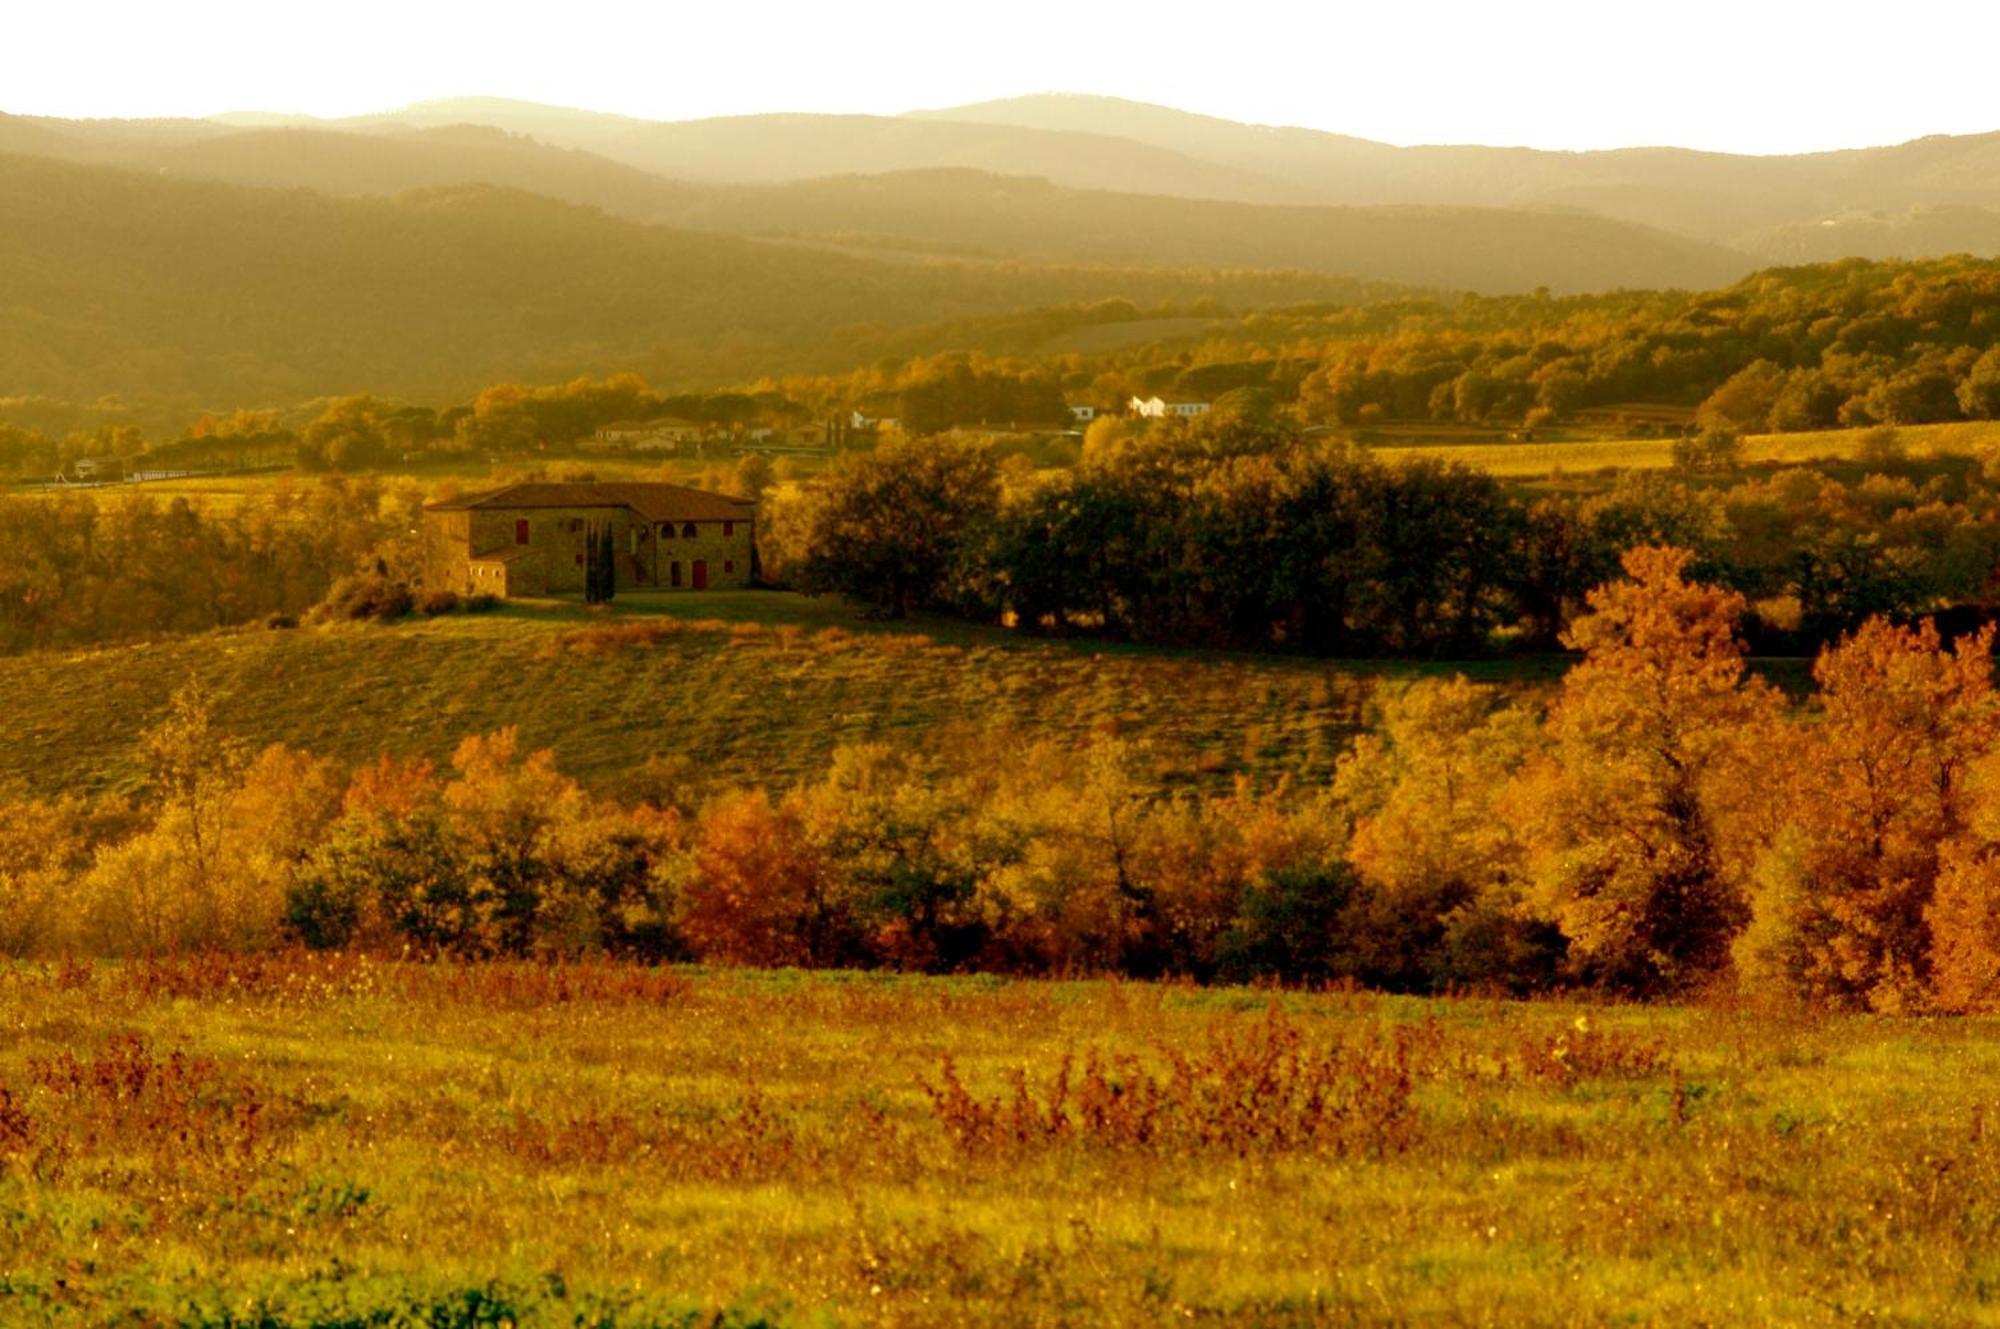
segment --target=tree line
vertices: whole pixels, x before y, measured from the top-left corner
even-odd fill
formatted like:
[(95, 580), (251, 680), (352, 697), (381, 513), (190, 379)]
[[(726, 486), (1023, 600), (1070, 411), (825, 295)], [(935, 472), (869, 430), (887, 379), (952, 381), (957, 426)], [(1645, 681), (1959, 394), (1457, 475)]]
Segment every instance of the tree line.
[(1198, 422), (1171, 421), (1143, 431), (1095, 431), (1075, 467), (1030, 473), (979, 442), (899, 441), (841, 461), (820, 484), (771, 494), (762, 528), (764, 568), (799, 590), (853, 595), (884, 613), (949, 612), (1037, 631), (1090, 633), (1143, 642), (1336, 654), (1467, 655), (1504, 643), (1550, 649), (1589, 588), (1614, 574), (1622, 551), (1637, 544), (1668, 541), (1694, 550), (1702, 571), (1750, 597), (1752, 632), (1763, 649), (1805, 650), (1869, 616), (1990, 605), (2000, 556), (2000, 478), (1971, 458), (1912, 465), (1887, 439), (1874, 460), (1836, 474), (1804, 467), (1728, 485), (1681, 473), (1627, 473), (1595, 494), (1532, 496), (1461, 465), (1428, 460), (1391, 466), (1346, 443), (1303, 435), (1283, 422), (1219, 414)]
[[(1145, 310), (1117, 300), (928, 327), (870, 365), (832, 373), (782, 373), (701, 392), (659, 392), (633, 372), (540, 386), (501, 381), (458, 403), (434, 408), (367, 395), (310, 402), (292, 411), (203, 416), (177, 437), (149, 444), (128, 424), (53, 433), (0, 410), (0, 473), (47, 474), (69, 457), (159, 452), (161, 460), (265, 458), (290, 448), (307, 469), (366, 470), (426, 452), (501, 452), (574, 442), (614, 419), (666, 414), (726, 427), (747, 421), (804, 422), (860, 410), (922, 434), (975, 425), (1061, 426), (1069, 400), (1114, 411), (1135, 393), (1211, 401), (1236, 393), (1259, 394), (1298, 423), (1357, 430), (1392, 421), (1457, 422), (1516, 428), (1647, 404), (1695, 410), (1700, 423), (1756, 433), (2000, 419), (2000, 267), (1963, 256), (1907, 262), (1852, 261), (1763, 271), (1723, 290), (1376, 300), (1360, 305), (1295, 305), (1234, 313), (1215, 303)], [(1670, 427), (1639, 418), (1633, 432)]]
[(141, 492), (100, 499), (92, 490), (0, 500), (0, 650), (15, 651), (196, 631), (297, 614), (320, 602), (338, 577), (405, 544), (423, 497), (411, 486), (386, 487), (373, 479), (336, 477), (301, 486), (282, 484), (233, 504), (196, 504), (178, 496), (163, 503)]
[[(1758, 433), (2000, 418), (2000, 268), (1990, 261), (1957, 257), (1903, 262), (1848, 261), (1767, 270), (1715, 291), (1623, 291), (1555, 298), (1547, 295), (1390, 299), (1352, 306), (1306, 305), (1255, 310), (1146, 335), (1103, 349), (1002, 348), (966, 333), (967, 362), (1022, 380), (1052, 379), (1069, 398), (1111, 411), (1135, 394), (1208, 401), (1245, 390), (1264, 394), (1299, 422), (1357, 429), (1394, 421), (1458, 422), (1515, 428), (1646, 403), (1698, 410), (1700, 421)], [(921, 361), (889, 361), (839, 374), (785, 377), (779, 387), (803, 401), (882, 399)], [(1642, 418), (1633, 432), (1658, 428)]]
[(1374, 722), (1323, 788), (1241, 786), (1226, 796), (1147, 796), (1133, 775), (1144, 751), (1117, 739), (944, 763), (933, 755), (872, 745), (843, 748), (823, 775), (787, 789), (741, 789), (690, 805), (668, 780), (632, 805), (594, 798), (507, 732), (466, 739), (447, 770), (388, 759), (351, 771), (280, 746), (253, 755), (212, 725), (204, 696), (188, 687), (141, 741), (152, 779), (141, 802), (17, 799), (0, 820), (0, 947), (11, 953), (146, 953), (185, 948), (365, 947), (454, 956), (621, 954), (652, 960), (1045, 974), (1104, 972), (1223, 981), (1350, 982), (1409, 992), (1594, 990), (1641, 999), (1731, 990), (1832, 1009), (1971, 1011), (2000, 1005), (2000, 698), (1993, 685), (1991, 628), (1947, 642), (1934, 627), (1872, 619), (1819, 654), (1812, 698), (1797, 707), (1745, 670), (1741, 595), (1692, 577), (1690, 551), (1650, 545), (1627, 553), (1621, 578), (1594, 589), (1565, 639), (1583, 657), (1544, 701), (1512, 700), (1455, 676), (1384, 688)]

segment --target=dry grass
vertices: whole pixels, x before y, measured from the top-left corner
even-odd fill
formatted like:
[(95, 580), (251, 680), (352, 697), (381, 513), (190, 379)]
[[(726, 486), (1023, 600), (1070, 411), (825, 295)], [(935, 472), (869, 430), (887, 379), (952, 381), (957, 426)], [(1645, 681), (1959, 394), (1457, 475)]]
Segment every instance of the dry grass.
[(1152, 1323), (1981, 1323), (2000, 1296), (2000, 1139), (1994, 1135), (2000, 1027), (1988, 1022), (1808, 1021), (1743, 1012), (1414, 1001), (1117, 984), (515, 967), (429, 969), (351, 957), (21, 968), (0, 974), (0, 1322), (228, 1324)]

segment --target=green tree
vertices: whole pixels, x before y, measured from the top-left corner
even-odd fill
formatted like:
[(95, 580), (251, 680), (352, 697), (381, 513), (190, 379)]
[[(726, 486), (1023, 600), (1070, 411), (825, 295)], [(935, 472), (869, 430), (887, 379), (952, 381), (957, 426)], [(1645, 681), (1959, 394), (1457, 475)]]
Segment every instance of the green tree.
[(891, 442), (870, 454), (844, 456), (814, 499), (805, 540), (805, 553), (790, 573), (795, 584), (808, 593), (840, 592), (864, 601), (895, 618), (919, 609), (945, 607), (962, 599), (966, 581), (962, 558), (996, 514), (999, 498), (998, 468), (989, 450), (979, 445), (927, 440)]

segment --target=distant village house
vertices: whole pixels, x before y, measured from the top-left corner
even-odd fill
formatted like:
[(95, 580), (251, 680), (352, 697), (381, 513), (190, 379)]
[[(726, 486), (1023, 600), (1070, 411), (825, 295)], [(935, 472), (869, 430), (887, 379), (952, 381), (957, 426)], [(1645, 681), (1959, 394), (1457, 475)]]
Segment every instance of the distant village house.
[(68, 478), (77, 482), (100, 483), (124, 479), (125, 467), (123, 460), (115, 457), (78, 458), (70, 464)]
[(659, 418), (646, 421), (618, 421), (599, 427), (594, 435), (597, 442), (619, 445), (640, 451), (674, 451), (683, 446), (701, 442), (707, 428), (698, 422), (674, 418)]
[(427, 504), (422, 512), (423, 584), (431, 588), (508, 597), (580, 593), (584, 588), (589, 538), (607, 527), (614, 533), (616, 590), (700, 590), (744, 587), (753, 583), (754, 503), (668, 483), (543, 483), (536, 481)]
[(1156, 396), (1143, 399), (1135, 396), (1128, 402), (1128, 410), (1135, 416), (1152, 419), (1163, 419), (1170, 416), (1182, 418), (1195, 418), (1207, 414), (1212, 406), (1207, 402), (1179, 401), (1168, 401)]

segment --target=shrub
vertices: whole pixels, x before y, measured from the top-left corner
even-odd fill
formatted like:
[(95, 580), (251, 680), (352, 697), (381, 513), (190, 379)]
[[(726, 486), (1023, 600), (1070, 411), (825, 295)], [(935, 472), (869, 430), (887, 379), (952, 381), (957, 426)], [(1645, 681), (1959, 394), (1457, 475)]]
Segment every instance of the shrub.
[(1894, 467), (1907, 461), (1907, 447), (1899, 430), (1892, 426), (1881, 425), (1863, 431), (1857, 441), (1855, 457), (1860, 464), (1871, 469)]
[(1267, 872), (1243, 897), (1238, 915), (1218, 946), (1221, 974), (1234, 982), (1272, 977), (1299, 984), (1318, 984), (1352, 975), (1352, 959), (1342, 953), (1341, 921), (1359, 890), (1352, 870), (1343, 863)]
[(313, 611), (314, 618), (321, 621), (391, 621), (407, 616), (414, 607), (413, 593), (407, 583), (379, 572), (372, 572), (346, 577), (336, 581), (324, 600)]
[(1677, 438), (1671, 448), (1672, 462), (1677, 469), (1692, 473), (1723, 472), (1740, 465), (1743, 448), (1742, 435), (1734, 428), (1723, 425), (1712, 425), (1696, 435)]

